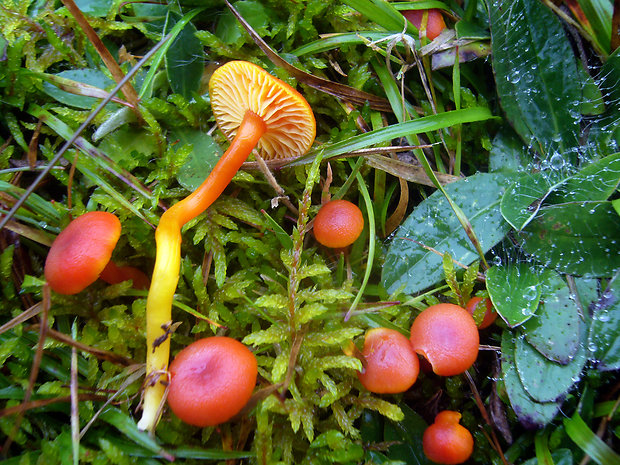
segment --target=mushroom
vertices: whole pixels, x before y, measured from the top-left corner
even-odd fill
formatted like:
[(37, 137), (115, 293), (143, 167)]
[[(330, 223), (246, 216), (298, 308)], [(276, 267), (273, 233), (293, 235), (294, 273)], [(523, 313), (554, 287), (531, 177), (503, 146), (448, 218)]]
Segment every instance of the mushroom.
[(314, 235), (317, 241), (326, 247), (335, 248), (343, 248), (352, 244), (360, 235), (364, 227), (364, 219), (361, 210), (353, 203), (346, 200), (331, 200), (321, 207), (315, 218), (313, 228)]
[(445, 410), (438, 413), (433, 424), (426, 428), (423, 434), (423, 451), (427, 458), (433, 462), (440, 464), (451, 465), (455, 465), (465, 462), (472, 455), (474, 444), (473, 437), (469, 430), (460, 424), (461, 414), (455, 411)]
[(379, 327), (369, 330), (366, 334), (363, 348), (361, 353), (365, 362), (363, 371), (357, 373), (359, 380), (366, 389), (375, 393), (401, 393), (406, 391), (416, 382), (419, 372), (419, 362), (418, 357), (411, 346), (409, 339), (398, 331), (393, 329)]
[(469, 312), (463, 308), (453, 304), (441, 303), (429, 307), (424, 310), (415, 318), (410, 331), (410, 339), (413, 349), (429, 361), (435, 374), (442, 376), (454, 376), (462, 373), (471, 367), (477, 358), (479, 349), (479, 338), (478, 329), (473, 318)]
[(309, 149), (314, 140), (316, 129), (314, 116), (308, 103), (295, 89), (271, 75), (257, 65), (241, 61), (233, 61), (222, 66), (215, 71), (209, 82), (209, 90), (212, 109), (220, 129), (232, 143), (204, 181), (193, 193), (167, 210), (162, 216), (156, 231), (156, 261), (147, 302), (147, 350), (146, 371), (147, 381), (144, 393), (143, 413), (138, 425), (140, 429), (153, 431), (159, 419), (159, 409), (165, 390), (165, 375), (168, 365), (170, 345), (167, 329), (171, 319), (172, 300), (179, 279), (180, 261), (181, 229), (183, 225), (203, 212), (219, 197), (253, 149), (257, 148), (265, 158), (291, 158), (302, 155)]
[(86, 213), (73, 220), (55, 239), (47, 256), (44, 271), (45, 277), (52, 290), (60, 294), (70, 295), (79, 293), (92, 283), (96, 281), (110, 260), (114, 248), (120, 236), (121, 226), (119, 219), (112, 213), (95, 211)]
[(200, 427), (213, 426), (226, 422), (239, 413), (250, 399), (255, 386), (258, 372), (256, 357), (246, 346), (234, 339), (223, 336), (214, 336), (195, 341), (180, 351), (170, 365), (170, 385), (167, 400), (172, 411), (184, 422)]

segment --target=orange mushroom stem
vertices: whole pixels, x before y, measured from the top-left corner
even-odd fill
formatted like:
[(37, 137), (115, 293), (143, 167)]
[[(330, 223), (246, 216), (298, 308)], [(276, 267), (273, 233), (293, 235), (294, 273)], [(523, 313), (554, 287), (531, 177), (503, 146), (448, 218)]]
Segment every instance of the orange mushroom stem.
[(193, 193), (170, 208), (162, 216), (156, 231), (156, 260), (147, 302), (147, 339), (146, 382), (143, 401), (143, 413), (138, 425), (140, 429), (152, 431), (157, 424), (165, 391), (166, 373), (168, 367), (170, 344), (167, 328), (171, 320), (171, 310), (174, 293), (178, 284), (180, 265), (181, 229), (186, 223), (206, 210), (221, 194), (252, 151), (257, 147), (266, 158), (289, 158), (301, 155), (306, 152), (313, 142), (315, 134), (315, 120), (309, 105), (297, 91), (259, 67), (247, 62), (233, 61), (217, 69), (210, 80), (209, 90), (213, 112), (221, 130), (232, 142), (206, 179)]

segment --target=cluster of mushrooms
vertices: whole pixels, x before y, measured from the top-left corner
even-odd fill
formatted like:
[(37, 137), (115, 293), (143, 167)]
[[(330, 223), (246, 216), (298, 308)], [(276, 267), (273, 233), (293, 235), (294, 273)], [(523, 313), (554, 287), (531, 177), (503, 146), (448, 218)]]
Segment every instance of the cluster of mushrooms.
[[(182, 350), (169, 367), (171, 308), (179, 277), (181, 253), (181, 228), (189, 221), (204, 212), (221, 194), (254, 148), (266, 159), (293, 158), (304, 154), (314, 142), (316, 128), (314, 116), (308, 103), (296, 90), (252, 63), (234, 61), (217, 68), (210, 81), (209, 91), (213, 114), (222, 133), (232, 142), (206, 179), (194, 192), (164, 212), (156, 229), (156, 259), (151, 280), (138, 269), (116, 265), (110, 258), (121, 233), (121, 223), (115, 215), (105, 212), (89, 212), (72, 221), (56, 238), (47, 257), (44, 274), (48, 285), (59, 294), (77, 294), (99, 278), (111, 284), (131, 279), (135, 288), (148, 289), (146, 334), (147, 342), (146, 377), (143, 401), (143, 413), (138, 425), (140, 429), (154, 431), (161, 414), (164, 396), (174, 413), (188, 423), (199, 426), (212, 426), (229, 420), (240, 412), (249, 400), (256, 383), (257, 363), (253, 353), (241, 343), (231, 338), (218, 336), (199, 340)], [(361, 382), (369, 391), (380, 393), (404, 392), (415, 382), (419, 370), (418, 353), (428, 359), (436, 373), (447, 376), (462, 373), (475, 361), (478, 349), (478, 332), (470, 313), (459, 307), (444, 304), (426, 309), (415, 321), (411, 329), (411, 340), (394, 330), (379, 327), (367, 332), (360, 356), (365, 369), (358, 375)], [(324, 204), (315, 219), (314, 232), (317, 241), (328, 247), (343, 248), (356, 240), (364, 226), (363, 215), (357, 206), (345, 200), (335, 200)], [(459, 413), (453, 412), (438, 416), (438, 423), (458, 426)], [(436, 321), (448, 318), (458, 334), (447, 334), (445, 328), (438, 333)], [(467, 350), (455, 348), (454, 342), (469, 337)], [(455, 363), (454, 353), (466, 354)]]

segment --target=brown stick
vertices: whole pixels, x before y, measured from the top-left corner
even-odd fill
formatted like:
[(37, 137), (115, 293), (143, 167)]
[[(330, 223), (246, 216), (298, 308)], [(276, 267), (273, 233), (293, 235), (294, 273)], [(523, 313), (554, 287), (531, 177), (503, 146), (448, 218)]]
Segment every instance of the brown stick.
[[(124, 73), (109, 51), (73, 0), (61, 0), (82, 29), (97, 51), (117, 83), (120, 83), (125, 77)], [(139, 121), (143, 121), (138, 108), (139, 97), (136, 91), (129, 81), (122, 87), (122, 91), (126, 98), (131, 105)]]

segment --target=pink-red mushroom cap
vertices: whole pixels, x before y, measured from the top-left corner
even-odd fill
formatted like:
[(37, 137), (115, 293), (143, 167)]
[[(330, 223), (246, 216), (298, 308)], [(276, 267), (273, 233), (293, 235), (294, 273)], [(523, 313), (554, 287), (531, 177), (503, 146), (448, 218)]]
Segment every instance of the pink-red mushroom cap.
[(45, 278), (52, 290), (58, 293), (68, 295), (77, 294), (98, 279), (99, 276), (110, 260), (114, 248), (120, 236), (121, 226), (119, 219), (113, 214), (106, 212), (87, 212), (72, 221), (54, 240), (47, 257), (44, 270)]

